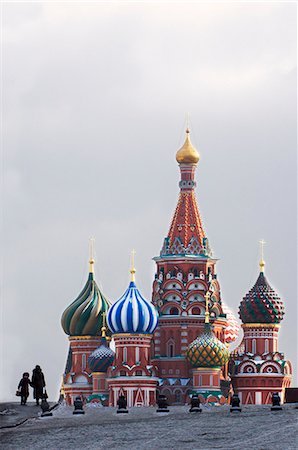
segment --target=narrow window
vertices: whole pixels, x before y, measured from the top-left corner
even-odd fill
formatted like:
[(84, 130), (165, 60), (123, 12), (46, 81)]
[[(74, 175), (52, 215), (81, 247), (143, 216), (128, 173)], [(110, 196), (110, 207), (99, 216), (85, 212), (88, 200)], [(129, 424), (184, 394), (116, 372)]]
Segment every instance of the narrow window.
[(252, 353), (255, 354), (256, 352), (256, 339), (253, 339), (252, 342)]
[(169, 356), (172, 357), (173, 357), (174, 353), (174, 345), (171, 343), (169, 346), (169, 354), (170, 352)]
[(123, 349), (123, 362), (126, 363), (127, 361), (127, 349), (125, 346)]
[(139, 363), (140, 360), (139, 355), (139, 347), (136, 347), (135, 354), (135, 360), (136, 364)]
[(175, 341), (172, 340), (168, 341), (167, 346), (167, 354), (169, 357), (173, 357), (175, 353), (175, 347), (174, 342)]
[(86, 354), (83, 354), (82, 357), (82, 370), (85, 370), (86, 368)]

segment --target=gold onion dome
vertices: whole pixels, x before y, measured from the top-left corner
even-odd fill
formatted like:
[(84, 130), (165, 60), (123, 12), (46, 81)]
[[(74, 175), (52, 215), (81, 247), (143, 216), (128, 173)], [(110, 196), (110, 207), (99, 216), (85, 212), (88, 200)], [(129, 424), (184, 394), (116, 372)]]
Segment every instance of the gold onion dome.
[(205, 295), (206, 301), (205, 324), (203, 333), (196, 338), (188, 347), (187, 352), (187, 357), (193, 368), (220, 368), (228, 362), (229, 358), (229, 353), (228, 349), (224, 343), (217, 339), (212, 330), (211, 324), (209, 322), (209, 310), (208, 305), (209, 293)]
[(193, 146), (190, 139), (190, 131), (188, 127), (186, 130), (186, 138), (184, 143), (182, 147), (177, 151), (176, 155), (176, 159), (179, 164), (195, 164), (199, 162), (200, 156), (198, 152)]
[(216, 368), (220, 368), (228, 362), (229, 358), (229, 352), (227, 348), (214, 334), (211, 329), (211, 325), (206, 322), (203, 333), (194, 340), (189, 346), (187, 352), (187, 358), (190, 362), (192, 366), (196, 368), (201, 367)]

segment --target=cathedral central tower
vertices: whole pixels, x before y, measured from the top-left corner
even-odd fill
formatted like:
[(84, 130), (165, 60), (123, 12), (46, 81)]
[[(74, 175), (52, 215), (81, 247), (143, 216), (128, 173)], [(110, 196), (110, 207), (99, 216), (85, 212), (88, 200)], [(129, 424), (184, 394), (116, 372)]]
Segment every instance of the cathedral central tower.
[[(157, 268), (153, 288), (152, 300), (160, 315), (159, 323), (154, 334), (152, 363), (157, 366), (160, 379), (160, 392), (166, 395), (172, 403), (184, 403), (187, 394), (192, 388), (192, 368), (186, 358), (186, 351), (189, 345), (204, 330), (205, 306), (205, 296), (207, 292), (211, 292), (209, 307), (210, 311), (210, 320), (216, 337), (225, 343), (225, 329), (227, 325), (227, 320), (222, 308), (220, 289), (216, 272), (216, 260), (213, 256), (203, 226), (195, 194), (195, 174), (200, 155), (193, 146), (190, 139), (190, 132), (187, 128), (185, 141), (182, 147), (178, 150), (176, 157), (181, 173), (179, 198), (170, 227), (168, 234), (165, 239), (159, 256), (154, 258)], [(221, 380), (226, 379), (226, 371), (224, 367), (221, 373)]]

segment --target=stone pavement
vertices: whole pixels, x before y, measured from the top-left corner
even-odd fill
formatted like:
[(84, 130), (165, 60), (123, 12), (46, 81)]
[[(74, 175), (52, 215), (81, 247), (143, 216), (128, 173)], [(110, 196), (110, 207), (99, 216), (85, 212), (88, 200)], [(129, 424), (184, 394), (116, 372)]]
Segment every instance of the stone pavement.
[(131, 408), (129, 414), (118, 416), (114, 408), (96, 407), (89, 405), (84, 416), (73, 416), (71, 407), (61, 406), (54, 410), (52, 418), (30, 418), (23, 425), (13, 428), (0, 430), (0, 439), (1, 447), (5, 450), (33, 449), (62, 450), (98, 450), (103, 449), (118, 450), (193, 449), (212, 450), (216, 449), (239, 450), (293, 450), (298, 448), (297, 436), (298, 426), (298, 409), (293, 405), (285, 405), (283, 411), (277, 412), (270, 412), (270, 406), (245, 406), (242, 413), (234, 415), (230, 413), (228, 406), (216, 407), (204, 407), (201, 414), (190, 414), (186, 406), (170, 408), (170, 414), (157, 414), (155, 408)]
[[(13, 402), (8, 403), (0, 403), (0, 428), (16, 426), (18, 424), (29, 418), (37, 417), (41, 410), (40, 406), (36, 406), (35, 402), (28, 402), (27, 406), (23, 406), (19, 403)], [(54, 403), (49, 402), (50, 407), (54, 405)]]

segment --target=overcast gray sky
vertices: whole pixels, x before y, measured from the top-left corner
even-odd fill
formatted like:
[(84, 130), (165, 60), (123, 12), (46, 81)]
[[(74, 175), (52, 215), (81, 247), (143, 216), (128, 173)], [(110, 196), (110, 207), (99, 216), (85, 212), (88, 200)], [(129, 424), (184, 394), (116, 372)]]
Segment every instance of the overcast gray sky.
[(44, 370), (51, 399), (56, 397), (67, 354), (68, 340), (60, 325), (61, 314), (80, 291), (87, 277), (88, 267), (88, 239), (95, 236), (96, 278), (106, 295), (115, 302), (127, 287), (130, 250), (136, 248), (137, 283), (143, 294), (150, 299), (155, 266), (151, 258), (158, 255), (172, 218), (178, 195), (179, 170), (174, 155), (183, 142), (186, 112), (190, 112), (192, 140), (202, 156), (197, 171), (197, 195), (205, 229), (214, 252), (220, 260), (217, 268), (223, 299), (237, 315), (239, 302), (258, 277), (258, 240), (265, 239), (266, 275), (285, 301), (286, 313), (280, 333), (279, 348), (296, 365), (297, 322), (296, 151), (296, 3), (253, 2), (249, 3), (93, 3), (3, 3), (3, 101), (3, 162), (2, 191), (4, 195), (2, 243), (2, 372), (1, 400), (13, 398), (21, 373), (40, 364)]

